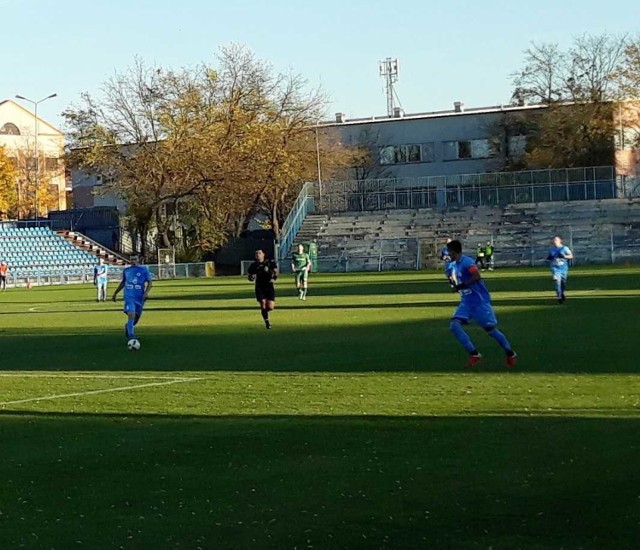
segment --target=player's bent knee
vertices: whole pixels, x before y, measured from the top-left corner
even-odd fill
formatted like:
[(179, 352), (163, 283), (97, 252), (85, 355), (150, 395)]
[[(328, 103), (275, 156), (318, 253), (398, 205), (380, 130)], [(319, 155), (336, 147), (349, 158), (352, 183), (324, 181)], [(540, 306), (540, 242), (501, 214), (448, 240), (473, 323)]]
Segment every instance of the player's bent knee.
[(450, 322), (450, 329), (451, 331), (455, 331), (462, 327), (464, 325), (463, 324), (462, 320), (458, 319), (452, 319)]

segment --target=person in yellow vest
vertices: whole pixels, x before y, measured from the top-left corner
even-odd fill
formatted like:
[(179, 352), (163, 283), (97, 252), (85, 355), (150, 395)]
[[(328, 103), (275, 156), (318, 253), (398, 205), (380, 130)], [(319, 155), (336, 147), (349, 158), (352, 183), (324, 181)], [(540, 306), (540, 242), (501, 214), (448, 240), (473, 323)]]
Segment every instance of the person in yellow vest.
[(494, 249), (493, 244), (488, 240), (484, 250), (485, 254), (485, 263), (489, 271), (493, 271), (494, 267)]
[(485, 249), (481, 243), (479, 243), (477, 247), (476, 257), (475, 262), (476, 266), (480, 265), (481, 270), (484, 271), (485, 269)]

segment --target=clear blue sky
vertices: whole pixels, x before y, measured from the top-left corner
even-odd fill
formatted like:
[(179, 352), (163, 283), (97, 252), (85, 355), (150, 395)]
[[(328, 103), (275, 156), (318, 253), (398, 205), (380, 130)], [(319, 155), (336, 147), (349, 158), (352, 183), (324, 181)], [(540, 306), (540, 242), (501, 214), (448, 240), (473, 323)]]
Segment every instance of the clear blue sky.
[(178, 68), (212, 60), (218, 47), (234, 42), (246, 44), (261, 58), (269, 61), (278, 69), (301, 73), (314, 85), (321, 84), (332, 100), (328, 115), (341, 111), (350, 117), (382, 115), (387, 111), (382, 79), (377, 74), (377, 60), (390, 56), (400, 58), (401, 70), (397, 91), (407, 113), (450, 108), (454, 100), (461, 100), (468, 106), (483, 106), (509, 102), (511, 88), (509, 75), (521, 65), (523, 51), (531, 41), (569, 43), (572, 36), (587, 33), (638, 33), (638, 0), (541, 0), (523, 3), (512, 0), (406, 0), (402, 2), (375, 0), (227, 0), (0, 0), (0, 26), (2, 30), (2, 53), (0, 59), (0, 100), (19, 94), (36, 100), (56, 91), (60, 96), (41, 105), (42, 116), (61, 126), (60, 112), (78, 99), (80, 91), (99, 92), (101, 83), (115, 70), (129, 66), (136, 55), (150, 63)]

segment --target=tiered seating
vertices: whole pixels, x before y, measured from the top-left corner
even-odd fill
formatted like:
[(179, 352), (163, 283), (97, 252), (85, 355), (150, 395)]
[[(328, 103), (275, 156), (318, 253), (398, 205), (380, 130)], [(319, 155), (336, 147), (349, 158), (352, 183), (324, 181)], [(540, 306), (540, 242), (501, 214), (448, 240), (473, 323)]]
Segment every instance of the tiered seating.
[[(601, 201), (579, 201), (564, 203), (519, 204), (502, 207), (477, 206), (442, 209), (397, 210), (310, 216), (300, 230), (305, 240), (317, 240), (320, 260), (356, 258), (368, 269), (377, 268), (380, 257), (397, 257), (395, 264), (400, 269), (415, 260), (415, 243), (419, 243), (423, 265), (436, 265), (435, 255), (447, 237), (462, 239), (469, 254), (473, 254), (477, 244), (493, 240), (498, 265), (538, 265), (544, 262), (551, 238), (555, 234), (561, 234), (567, 243), (571, 243), (581, 263), (609, 263), (613, 261), (640, 261), (640, 201), (622, 199)], [(396, 253), (384, 250), (396, 242)]]
[(47, 227), (38, 227), (18, 228), (4, 225), (0, 225), (0, 260), (7, 262), (11, 274), (15, 277), (30, 277), (56, 275), (78, 275), (89, 271), (96, 263), (96, 257), (90, 253), (73, 245)]

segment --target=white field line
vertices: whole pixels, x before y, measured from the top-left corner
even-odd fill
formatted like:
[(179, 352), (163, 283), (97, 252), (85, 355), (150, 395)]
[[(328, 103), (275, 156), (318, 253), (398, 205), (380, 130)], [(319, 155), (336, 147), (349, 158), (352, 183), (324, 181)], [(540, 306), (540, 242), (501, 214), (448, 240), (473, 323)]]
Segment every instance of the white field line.
[(54, 395), (31, 398), (10, 401), (0, 402), (0, 406), (22, 404), (32, 402), (36, 402), (66, 398), (117, 392), (128, 391), (144, 388), (164, 386), (175, 384), (202, 380), (202, 378), (183, 378), (179, 379), (173, 379), (168, 381), (134, 385), (130, 386), (88, 391)]
[(58, 372), (19, 371), (0, 373), (0, 377), (11, 378), (76, 378), (99, 379), (131, 379), (154, 380), (163, 380), (186, 381), (193, 380), (197, 378), (190, 377), (151, 375), (132, 375), (124, 374), (106, 375), (86, 373)]

